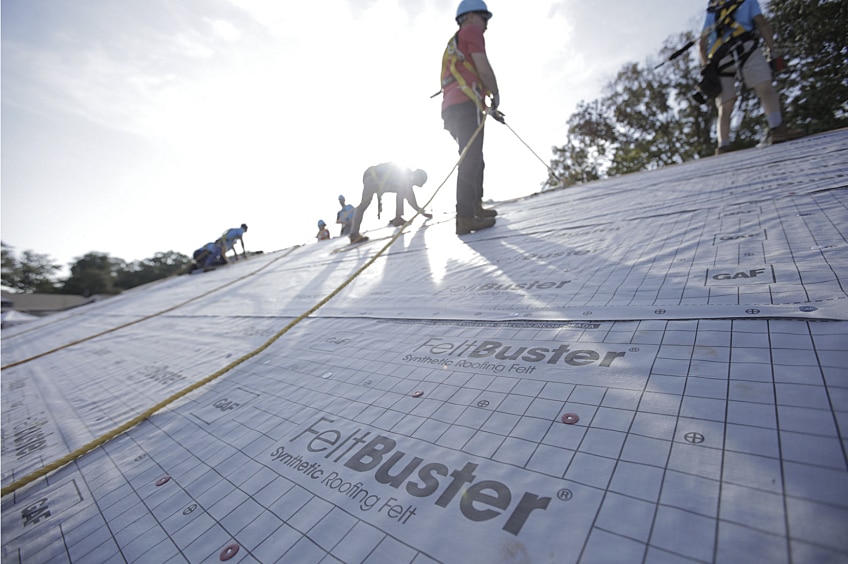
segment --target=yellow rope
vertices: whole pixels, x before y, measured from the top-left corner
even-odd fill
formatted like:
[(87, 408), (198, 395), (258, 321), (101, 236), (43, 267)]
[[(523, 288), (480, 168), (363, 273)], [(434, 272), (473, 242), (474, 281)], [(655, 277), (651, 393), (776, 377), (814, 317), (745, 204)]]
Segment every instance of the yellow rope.
[[(293, 320), (256, 349), (246, 354), (203, 379), (190, 385), (160, 402), (128, 421), (68, 454), (17, 480), (2, 488), (0, 497), (5, 496), (73, 461), (134, 427), (168, 405), (211, 382), (264, 351), (296, 325), (322, 307), (337, 295), (388, 250), (391, 245), (404, 233), (401, 227), (379, 251), (352, 274), (339, 286), (308, 310)], [(429, 205), (465, 157), (468, 149), (482, 129), (485, 122), (485, 113), (480, 124), (461, 154), (457, 162), (424, 206)], [(78, 341), (82, 342), (175, 309), (178, 305), (158, 313)], [(418, 212), (402, 226), (407, 227), (422, 212)], [(260, 269), (236, 281), (241, 280), (262, 270)], [(198, 298), (193, 298), (179, 305), (184, 305)], [(49, 352), (26, 360), (28, 361), (50, 353)], [(76, 344), (75, 342), (50, 352)]]

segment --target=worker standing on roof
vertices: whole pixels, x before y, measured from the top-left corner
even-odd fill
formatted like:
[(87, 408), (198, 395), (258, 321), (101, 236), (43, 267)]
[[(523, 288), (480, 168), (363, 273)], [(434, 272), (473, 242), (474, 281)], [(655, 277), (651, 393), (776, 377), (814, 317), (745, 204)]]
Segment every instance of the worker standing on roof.
[(382, 211), (381, 194), (388, 192), (396, 193), (396, 213), (390, 224), (396, 226), (401, 226), (407, 221), (403, 219), (404, 199), (417, 211), (427, 218), (432, 218), (431, 214), (426, 213), (418, 204), (414, 192), (414, 186), (422, 187), (427, 180), (427, 175), (424, 170), (418, 169), (414, 171), (391, 162), (387, 162), (369, 167), (363, 174), (363, 189), (361, 202), (356, 208), (349, 236), (352, 243), (367, 241), (367, 237), (362, 236), (359, 231), (364, 213), (369, 206), (375, 194), (378, 198), (378, 219)]
[(718, 144), (716, 155), (731, 150), (729, 140), (731, 116), (736, 99), (735, 81), (737, 75), (741, 75), (746, 85), (755, 90), (760, 100), (769, 125), (769, 139), (771, 143), (780, 143), (802, 136), (800, 131), (788, 128), (784, 123), (778, 93), (773, 84), (770, 66), (758, 46), (759, 38), (756, 32), (763, 38), (773, 63), (778, 70), (783, 66), (783, 58), (778, 54), (771, 26), (762, 13), (757, 0), (710, 0), (699, 45), (701, 62), (703, 66), (715, 65), (721, 84), (721, 90), (716, 99), (718, 110), (717, 132)]
[(340, 236), (344, 236), (349, 234), (351, 229), (351, 224), (355, 214), (355, 209), (351, 204), (347, 204), (344, 196), (340, 194), (338, 198), (341, 208), (337, 214), (336, 224), (341, 224)]
[(238, 254), (234, 247), (234, 246), (237, 241), (241, 243), (242, 249), (242, 255), (246, 260), (246, 253), (243, 240), (243, 236), (247, 231), (248, 227), (244, 223), (238, 228), (232, 228), (224, 232), (218, 242), (222, 249), (222, 256), (226, 262), (226, 254), (229, 250), (233, 250), (235, 259), (238, 260)]
[[(442, 112), (444, 126), (458, 143), (460, 154), (465, 149), (481, 122), (486, 111), (486, 99), (490, 101), (489, 111), (496, 112), (500, 101), (497, 81), (486, 53), (484, 35), (489, 20), (492, 16), (483, 0), (462, 0), (457, 8), (456, 19), (459, 29), (449, 42), (442, 58), (441, 83), (443, 95)], [(463, 234), (493, 226), (495, 222), (496, 210), (482, 208), (484, 167), (483, 152), (483, 130), (481, 129), (458, 168), (456, 206), (456, 234)]]

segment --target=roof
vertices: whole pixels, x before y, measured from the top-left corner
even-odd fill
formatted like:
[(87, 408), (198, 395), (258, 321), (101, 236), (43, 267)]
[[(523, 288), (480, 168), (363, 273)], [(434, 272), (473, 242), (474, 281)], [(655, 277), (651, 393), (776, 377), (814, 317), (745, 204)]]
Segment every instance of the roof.
[[(3, 562), (111, 561), (576, 562), (846, 561), (848, 555), (848, 472), (846, 461), (848, 418), (848, 191), (848, 130), (767, 146), (500, 203), (496, 227), (458, 238), (450, 214), (413, 222), (382, 255), (394, 229), (371, 232), (371, 242), (350, 248), (341, 238), (256, 256), (207, 273), (170, 278), (101, 302), (3, 331), (2, 410)], [(38, 470), (70, 453), (74, 460), (48, 472)]]
[(33, 293), (19, 293), (3, 291), (2, 298), (3, 296), (4, 307), (10, 307), (18, 311), (36, 314), (42, 314), (52, 313), (65, 310), (95, 301), (98, 297), (86, 297), (77, 295), (59, 294)]
[(24, 323), (37, 319), (37, 317), (32, 315), (14, 310), (7, 311), (3, 311), (0, 315), (2, 319), (2, 327), (9, 327), (15, 324)]

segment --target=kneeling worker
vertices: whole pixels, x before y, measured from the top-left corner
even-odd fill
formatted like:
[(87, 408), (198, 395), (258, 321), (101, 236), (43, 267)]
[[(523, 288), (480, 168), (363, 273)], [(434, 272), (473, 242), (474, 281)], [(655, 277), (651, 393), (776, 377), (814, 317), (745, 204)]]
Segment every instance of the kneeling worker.
[(326, 224), (323, 220), (319, 220), (317, 225), (319, 229), (316, 237), (317, 241), (328, 240), (332, 237), (331, 236)]
[(205, 269), (224, 264), (226, 264), (226, 260), (222, 257), (222, 247), (216, 242), (210, 242), (193, 252), (193, 259), (195, 262), (195, 268), (200, 269)]

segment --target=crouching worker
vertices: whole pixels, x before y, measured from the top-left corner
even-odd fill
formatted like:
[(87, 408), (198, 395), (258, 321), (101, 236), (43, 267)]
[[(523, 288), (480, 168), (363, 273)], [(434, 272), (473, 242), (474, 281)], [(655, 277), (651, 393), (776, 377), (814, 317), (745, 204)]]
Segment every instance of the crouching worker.
[(197, 269), (205, 269), (224, 264), (226, 264), (226, 260), (222, 257), (222, 247), (216, 242), (210, 242), (193, 252), (193, 259)]
[(419, 212), (428, 219), (432, 218), (431, 214), (425, 213), (423, 209), (419, 207), (413, 190), (414, 186), (422, 187), (427, 181), (427, 173), (421, 169), (413, 170), (399, 166), (394, 163), (389, 162), (369, 167), (364, 173), (362, 199), (355, 212), (349, 236), (352, 243), (367, 241), (367, 237), (362, 236), (359, 231), (364, 213), (376, 193), (378, 200), (378, 219), (382, 211), (381, 195), (387, 192), (396, 193), (396, 213), (390, 224), (396, 226), (402, 225), (407, 221), (402, 218), (404, 207), (404, 200), (408, 201), (412, 208)]
[(240, 228), (232, 228), (223, 233), (221, 237), (217, 242), (222, 248), (222, 256), (225, 262), (227, 262), (226, 252), (233, 250), (233, 254), (236, 260), (238, 260), (238, 254), (234, 246), (237, 241), (241, 242), (242, 250), (242, 257), (246, 259), (246, 253), (243, 240), (243, 236), (247, 231), (247, 224), (241, 224)]
[(326, 226), (326, 224), (323, 220), (319, 220), (317, 225), (319, 229), (316, 238), (318, 241), (327, 240), (331, 238), (330, 232)]

